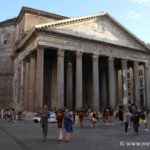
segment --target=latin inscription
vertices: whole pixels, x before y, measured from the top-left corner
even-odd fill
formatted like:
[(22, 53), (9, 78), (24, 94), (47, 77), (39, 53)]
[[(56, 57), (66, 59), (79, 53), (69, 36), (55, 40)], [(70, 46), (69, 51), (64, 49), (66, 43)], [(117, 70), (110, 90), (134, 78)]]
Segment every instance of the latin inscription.
[(105, 46), (103, 45), (95, 45), (86, 43), (82, 43), (77, 41), (77, 42), (75, 41), (67, 40), (66, 45), (73, 47), (77, 47), (75, 48), (84, 51), (82, 52), (87, 52), (91, 53), (91, 52), (101, 55), (110, 56), (118, 58), (133, 60), (139, 60), (144, 62), (146, 61), (147, 63), (148, 59), (148, 55), (147, 57), (146, 55), (141, 53), (141, 52), (125, 50), (117, 48)]

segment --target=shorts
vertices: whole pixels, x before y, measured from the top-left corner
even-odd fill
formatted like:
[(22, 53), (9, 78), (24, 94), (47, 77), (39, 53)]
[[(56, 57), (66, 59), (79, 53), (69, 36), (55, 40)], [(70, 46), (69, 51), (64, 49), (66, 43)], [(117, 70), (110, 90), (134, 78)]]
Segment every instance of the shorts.
[(140, 119), (139, 122), (140, 125), (148, 123), (147, 122), (147, 120), (145, 119)]

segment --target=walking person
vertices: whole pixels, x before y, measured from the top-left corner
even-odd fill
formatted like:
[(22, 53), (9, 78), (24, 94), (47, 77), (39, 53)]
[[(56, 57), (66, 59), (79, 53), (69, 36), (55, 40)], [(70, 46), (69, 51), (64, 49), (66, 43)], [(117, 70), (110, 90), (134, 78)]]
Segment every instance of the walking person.
[(50, 117), (50, 116), (47, 105), (44, 105), (44, 107), (41, 117), (41, 125), (43, 133), (43, 142), (47, 141), (46, 140), (47, 135), (48, 131), (48, 120)]
[(63, 139), (63, 127), (64, 125), (63, 124), (64, 114), (62, 110), (60, 110), (62, 109), (58, 110), (57, 114), (56, 112), (57, 122), (59, 132), (58, 136), (58, 140), (60, 143)]
[(64, 121), (64, 125), (66, 133), (65, 134), (65, 138), (66, 142), (69, 142), (71, 139), (71, 134), (73, 131), (73, 120), (72, 116), (69, 111), (69, 109), (65, 108)]
[(124, 126), (125, 133), (128, 133), (128, 128), (131, 116), (132, 116), (128, 108), (125, 108), (123, 116)]
[(139, 124), (140, 114), (140, 113), (135, 105), (134, 107), (133, 105), (132, 110), (132, 118), (133, 124), (133, 128), (135, 132), (135, 135), (138, 135)]

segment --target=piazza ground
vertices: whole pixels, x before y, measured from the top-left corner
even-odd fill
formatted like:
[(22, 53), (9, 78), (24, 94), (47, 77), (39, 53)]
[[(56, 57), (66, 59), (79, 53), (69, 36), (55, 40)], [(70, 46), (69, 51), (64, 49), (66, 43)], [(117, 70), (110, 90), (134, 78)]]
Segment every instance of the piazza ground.
[[(132, 127), (129, 130), (129, 134), (125, 134), (123, 128), (117, 120), (115, 120), (115, 125), (113, 126), (105, 126), (102, 122), (102, 120), (99, 121), (99, 127), (95, 128), (90, 127), (90, 125), (89, 120), (86, 120), (85, 128), (81, 128), (76, 126), (75, 125), (73, 134), (72, 139), (73, 140), (68, 143), (62, 142), (58, 142), (57, 139), (57, 124), (50, 123), (49, 125), (49, 129), (47, 142), (42, 142), (42, 133), (41, 129), (40, 124), (33, 123), (32, 121), (19, 121), (16, 123), (10, 123), (5, 120), (0, 120), (0, 150), (124, 150), (128, 149), (135, 150), (133, 149), (139, 150), (143, 149), (145, 150), (149, 150), (150, 148), (150, 131), (146, 132), (144, 127), (140, 127), (139, 135), (135, 137)], [(139, 146), (135, 145), (137, 146), (130, 145), (131, 142), (135, 143), (139, 142), (141, 145)], [(150, 124), (149, 127), (150, 129)]]

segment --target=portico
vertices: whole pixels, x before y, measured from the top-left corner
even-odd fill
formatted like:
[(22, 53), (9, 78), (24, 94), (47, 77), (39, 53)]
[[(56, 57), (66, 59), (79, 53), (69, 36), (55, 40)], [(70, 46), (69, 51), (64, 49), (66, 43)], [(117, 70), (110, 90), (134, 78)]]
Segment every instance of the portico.
[[(143, 44), (134, 37), (133, 37), (122, 28), (120, 30), (125, 34), (120, 41), (121, 35), (116, 30), (114, 35), (114, 29), (111, 29), (110, 25), (118, 29), (118, 25), (106, 15), (106, 19), (102, 14), (95, 16), (75, 19), (70, 21), (69, 19), (50, 24), (37, 26), (32, 32), (32, 38), (37, 39), (27, 43), (26, 38), (18, 48), (15, 60), (19, 72), (16, 74), (17, 82), (17, 87), (21, 87), (16, 93), (21, 91), (20, 98), (15, 101), (21, 101), (23, 109), (30, 111), (38, 111), (42, 109), (44, 104), (48, 105), (51, 110), (67, 107), (71, 109), (80, 109), (83, 107), (89, 108), (90, 107), (94, 107), (98, 110), (102, 110), (104, 107), (109, 106), (116, 108), (119, 104), (128, 105), (129, 101), (128, 71), (131, 70), (133, 73), (133, 86), (132, 84), (133, 96), (130, 102), (138, 105), (138, 106), (142, 105), (150, 107), (149, 101), (150, 97), (149, 93), (150, 89), (148, 80), (150, 75), (149, 69), (149, 52)], [(140, 98), (140, 79), (138, 69), (143, 65), (145, 78), (144, 79), (144, 87), (143, 91), (144, 97), (142, 101)], [(83, 24), (84, 21), (85, 31), (87, 27), (90, 35), (86, 35), (86, 32), (81, 31)], [(110, 40), (108, 35), (106, 35), (110, 28), (113, 36)], [(109, 38), (107, 40), (99, 39), (105, 35)], [(101, 21), (105, 23), (104, 29), (102, 27)], [(98, 31), (96, 24), (100, 26)], [(118, 37), (118, 41), (112, 40)], [(128, 43), (126, 47), (124, 43)], [(22, 63), (24, 65), (17, 65)], [(129, 36), (129, 39), (125, 38)]]

